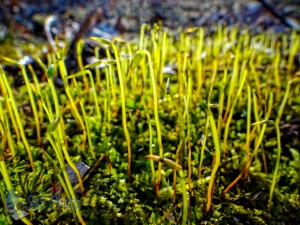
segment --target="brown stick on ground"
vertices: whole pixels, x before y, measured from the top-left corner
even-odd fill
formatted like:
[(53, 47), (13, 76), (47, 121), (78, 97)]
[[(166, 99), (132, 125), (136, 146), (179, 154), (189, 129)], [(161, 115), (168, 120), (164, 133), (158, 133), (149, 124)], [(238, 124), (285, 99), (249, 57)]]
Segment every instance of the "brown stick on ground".
[(276, 9), (272, 4), (271, 4), (265, 0), (259, 0), (260, 3), (261, 1), (262, 6), (266, 9), (273, 15), (281, 21), (281, 23), (290, 28), (295, 29), (282, 13), (281, 13), (277, 10)]
[(93, 27), (98, 23), (100, 23), (103, 19), (103, 11), (101, 7), (97, 7), (96, 9), (89, 14), (81, 25), (79, 30), (75, 35), (74, 39), (72, 41), (69, 48), (69, 55), (75, 56), (76, 48), (76, 44), (84, 35), (86, 33)]
[[(103, 158), (107, 156), (104, 154), (102, 154), (98, 159), (94, 165), (85, 176), (84, 175), (83, 182), (84, 182), (88, 179), (91, 174), (98, 166), (103, 159)], [(74, 188), (74, 190), (77, 190), (79, 188), (79, 184), (77, 184)]]

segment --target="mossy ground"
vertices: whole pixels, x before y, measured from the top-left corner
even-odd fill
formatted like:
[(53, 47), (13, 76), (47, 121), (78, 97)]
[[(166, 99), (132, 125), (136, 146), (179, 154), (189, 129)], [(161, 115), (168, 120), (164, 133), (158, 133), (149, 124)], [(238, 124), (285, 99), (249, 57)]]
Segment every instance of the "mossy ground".
[[(299, 126), (300, 105), (299, 92), (299, 47), (300, 37), (298, 33), (250, 35), (246, 29), (238, 27), (230, 28), (217, 26), (212, 35), (204, 33), (202, 28), (190, 29), (174, 33), (158, 26), (150, 29), (145, 26), (145, 34), (138, 40), (125, 42), (119, 38), (112, 41), (100, 40), (96, 45), (104, 55), (94, 57), (92, 62), (88, 62), (87, 56), (79, 57), (86, 43), (80, 42), (77, 49), (78, 70), (65, 72), (65, 57), (67, 49), (63, 48), (34, 60), (34, 67), (30, 68), (29, 64), (22, 65), (2, 56), (5, 66), (1, 73), (0, 129), (2, 138), (1, 151), (1, 193), (3, 206), (0, 217), (1, 224), (22, 223), (20, 219), (16, 221), (9, 215), (17, 211), (17, 207), (29, 214), (25, 217), (33, 224), (71, 224), (85, 221), (86, 224), (180, 224), (186, 215), (189, 224), (298, 224), (300, 220), (298, 213), (300, 209)], [(69, 157), (73, 162), (82, 161), (93, 169), (83, 181), (84, 193), (75, 192), (79, 212), (75, 211), (66, 192), (72, 193), (75, 188), (67, 185), (61, 193), (52, 193), (48, 189), (69, 178), (63, 173)], [(281, 131), (281, 147), (280, 162), (271, 205), (268, 205), (279, 146), (275, 127), (271, 124), (250, 125), (263, 120), (277, 121)], [(153, 162), (143, 157), (147, 155), (154, 155), (163, 159), (173, 160), (171, 164)], [(29, 77), (29, 85), (14, 85), (15, 80), (24, 75)], [(172, 165), (181, 165), (186, 188), (182, 187), (181, 179)], [(243, 175), (227, 192), (223, 192), (243, 170), (248, 162), (249, 166)], [(7, 203), (11, 190), (18, 198), (12, 208)], [(215, 138), (219, 141), (220, 164), (216, 166), (217, 149)], [(63, 88), (54, 87), (54, 78), (63, 81)], [(216, 124), (217, 136), (212, 128), (212, 122)], [(15, 102), (19, 115), (12, 109)], [(151, 57), (147, 58), (143, 50), (147, 50)], [(168, 77), (170, 81), (167, 94), (166, 89)], [(212, 176), (214, 168), (218, 169), (216, 175)], [(183, 212), (187, 201), (187, 215)], [(152, 94), (156, 85), (156, 97)], [(21, 136), (22, 128), (26, 139)], [(30, 167), (30, 153), (33, 163)], [(207, 196), (210, 189), (213, 195)], [(206, 207), (211, 200), (211, 207)], [(64, 177), (60, 181), (58, 175)], [(125, 136), (128, 129), (129, 137)]]

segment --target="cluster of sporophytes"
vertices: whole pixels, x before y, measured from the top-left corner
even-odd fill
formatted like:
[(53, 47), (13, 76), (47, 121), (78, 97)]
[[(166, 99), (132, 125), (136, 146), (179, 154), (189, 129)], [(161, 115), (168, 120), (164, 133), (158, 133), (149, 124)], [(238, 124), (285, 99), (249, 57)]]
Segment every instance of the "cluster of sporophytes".
[[(300, 115), (299, 57), (300, 37), (298, 33), (250, 35), (248, 31), (237, 26), (232, 28), (217, 26), (214, 32), (205, 34), (202, 27), (173, 32), (162, 27), (142, 25), (139, 40), (125, 41), (119, 38), (108, 40), (96, 37), (89, 37), (95, 43), (93, 62), (87, 64), (83, 50), (86, 42), (82, 39), (77, 43), (76, 56), (79, 71), (70, 73), (65, 62), (67, 48), (57, 48), (43, 59), (34, 58), (39, 68), (2, 56), (2, 61), (18, 68), (20, 72), (13, 74), (0, 67), (0, 123), (1, 143), (0, 147), (1, 183), (0, 188), (3, 206), (0, 211), (1, 224), (12, 224), (14, 220), (29, 224), (188, 224), (228, 224), (245, 223), (274, 224), (281, 222), (300, 221), (297, 212), (300, 208), (300, 170), (299, 139), (290, 134), (289, 142), (282, 140), (281, 128), (288, 132), (290, 121)], [(83, 178), (76, 163), (83, 160), (91, 169)], [(22, 76), (25, 85), (14, 87), (13, 83), (17, 76)], [(77, 184), (70, 177), (67, 166), (77, 175)], [(58, 78), (62, 80), (63, 88), (56, 87), (53, 80)], [(106, 53), (100, 56), (99, 49)]]

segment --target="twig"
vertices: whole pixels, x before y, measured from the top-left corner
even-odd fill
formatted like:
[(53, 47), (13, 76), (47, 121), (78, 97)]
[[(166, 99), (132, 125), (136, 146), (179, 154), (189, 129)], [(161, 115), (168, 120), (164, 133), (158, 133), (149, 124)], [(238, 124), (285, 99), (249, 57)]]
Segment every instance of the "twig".
[(287, 19), (284, 15), (280, 12), (270, 3), (265, 0), (259, 0), (260, 3), (261, 1), (262, 6), (266, 9), (274, 16), (279, 19), (281, 23), (288, 27), (292, 29), (296, 29), (295, 28)]

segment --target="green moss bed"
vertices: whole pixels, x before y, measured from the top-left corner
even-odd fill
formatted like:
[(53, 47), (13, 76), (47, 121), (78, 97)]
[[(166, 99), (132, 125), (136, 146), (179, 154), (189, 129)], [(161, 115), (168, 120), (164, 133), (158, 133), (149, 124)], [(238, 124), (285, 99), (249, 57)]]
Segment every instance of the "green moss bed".
[(0, 170), (0, 189), (1, 193), (0, 224), (190, 224), (300, 224), (300, 72), (299, 67), (300, 35), (295, 32), (280, 34), (251, 34), (245, 28), (216, 26), (210, 34), (201, 28), (191, 28), (186, 30), (170, 31), (162, 27), (143, 25), (138, 39), (127, 41), (117, 38), (110, 40), (92, 37), (79, 41), (74, 51), (76, 68), (70, 69), (68, 45), (54, 45), (47, 54), (34, 55), (31, 63), (25, 63), (18, 58), (10, 58), (1, 54), (0, 81)]

